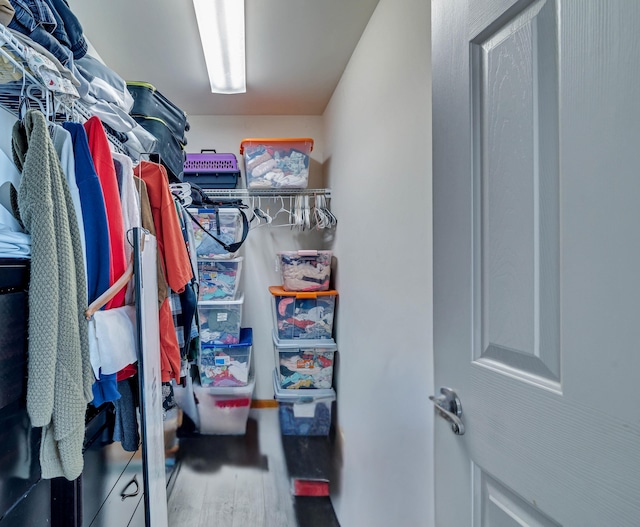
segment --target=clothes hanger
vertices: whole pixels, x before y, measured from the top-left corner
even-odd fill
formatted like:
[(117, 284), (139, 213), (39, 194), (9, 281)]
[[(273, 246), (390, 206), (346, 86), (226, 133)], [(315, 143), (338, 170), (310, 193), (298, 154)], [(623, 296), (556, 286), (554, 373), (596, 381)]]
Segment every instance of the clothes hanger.
[(25, 117), (29, 107), (27, 99), (26, 86), (26, 77), (27, 76), (23, 75), (22, 80), (22, 84), (18, 106), (18, 118), (22, 121)]
[(295, 216), (293, 205), (292, 197), (289, 195), (289, 209), (286, 209), (284, 205), (284, 198), (281, 194), (279, 197), (281, 204), (281, 208), (272, 216), (274, 222), (278, 216), (283, 213), (288, 214), (289, 218), (288, 222), (278, 225), (274, 225), (274, 227), (294, 227), (294, 214)]
[(134, 274), (133, 261), (130, 261), (128, 266), (124, 273), (114, 284), (95, 300), (88, 307), (85, 311), (85, 318), (90, 321), (94, 314), (110, 301), (119, 291), (129, 283)]
[[(116, 282), (105, 291), (96, 299), (91, 303), (85, 311), (85, 319), (90, 321), (94, 314), (110, 301), (119, 291), (129, 283), (134, 274), (133, 252), (130, 261), (125, 271)], [(145, 236), (142, 235), (140, 245), (142, 252), (144, 249)]]
[(49, 119), (49, 110), (43, 105), (42, 100), (33, 93), (34, 89), (36, 89), (36, 85), (29, 85), (26, 90), (26, 97), (29, 108), (33, 102), (45, 117), (45, 118)]
[[(252, 196), (252, 205), (253, 215), (252, 219), (257, 217), (258, 223), (254, 228), (257, 228), (263, 226), (271, 224), (274, 219), (270, 216), (268, 208), (266, 212), (262, 209), (261, 204), (261, 197), (257, 196), (258, 202), (257, 208), (255, 205), (255, 197)], [(263, 219), (264, 223), (261, 223)]]
[(181, 204), (186, 207), (191, 205), (193, 201), (192, 198), (192, 186), (188, 183), (171, 183), (169, 186), (171, 192), (174, 196), (180, 200)]

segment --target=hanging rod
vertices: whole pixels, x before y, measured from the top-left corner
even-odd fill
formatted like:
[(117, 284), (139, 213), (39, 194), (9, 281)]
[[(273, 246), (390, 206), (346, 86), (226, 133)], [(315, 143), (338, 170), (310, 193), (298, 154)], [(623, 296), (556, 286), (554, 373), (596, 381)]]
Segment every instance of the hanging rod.
[(211, 197), (230, 198), (240, 199), (254, 197), (267, 197), (276, 198), (282, 196), (289, 196), (306, 195), (311, 196), (324, 195), (327, 199), (331, 197), (331, 189), (305, 189), (279, 188), (271, 188), (269, 189), (203, 189), (206, 195)]

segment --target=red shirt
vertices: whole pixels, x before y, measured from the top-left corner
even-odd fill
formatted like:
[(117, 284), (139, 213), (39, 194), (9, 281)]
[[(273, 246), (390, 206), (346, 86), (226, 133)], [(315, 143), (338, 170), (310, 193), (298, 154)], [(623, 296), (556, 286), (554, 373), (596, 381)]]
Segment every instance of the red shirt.
[[(84, 126), (87, 136), (90, 151), (103, 193), (109, 232), (111, 261), (110, 276), (110, 286), (123, 275), (127, 267), (124, 245), (125, 241), (124, 224), (119, 190), (113, 161), (107, 137), (101, 122), (96, 115), (85, 122)], [(126, 285), (107, 303), (105, 309), (123, 306), (125, 302)]]
[[(185, 243), (172, 195), (170, 191), (168, 178), (165, 168), (158, 164), (145, 161), (141, 161), (139, 165), (134, 168), (134, 175), (143, 179), (146, 185), (156, 232), (158, 251), (167, 282), (172, 291), (179, 293), (183, 292), (186, 285), (193, 277), (190, 259)], [(169, 299), (166, 299), (161, 306), (159, 316), (161, 355), (162, 381), (166, 382), (173, 378), (179, 378), (180, 372), (180, 352), (172, 316)]]

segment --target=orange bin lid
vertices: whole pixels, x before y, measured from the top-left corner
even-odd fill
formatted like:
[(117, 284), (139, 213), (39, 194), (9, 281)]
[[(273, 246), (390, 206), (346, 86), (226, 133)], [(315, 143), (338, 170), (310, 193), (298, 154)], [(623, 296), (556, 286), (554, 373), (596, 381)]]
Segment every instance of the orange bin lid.
[(291, 291), (287, 291), (281, 286), (270, 286), (269, 290), (273, 296), (286, 296), (305, 299), (312, 298), (316, 298), (320, 296), (334, 296), (338, 295), (337, 290), (316, 291), (302, 292)]
[(244, 153), (245, 144), (249, 144), (253, 143), (267, 145), (276, 145), (280, 143), (310, 143), (310, 147), (309, 151), (313, 150), (314, 139), (310, 138), (246, 138), (241, 141), (240, 149), (239, 151), (241, 155)]

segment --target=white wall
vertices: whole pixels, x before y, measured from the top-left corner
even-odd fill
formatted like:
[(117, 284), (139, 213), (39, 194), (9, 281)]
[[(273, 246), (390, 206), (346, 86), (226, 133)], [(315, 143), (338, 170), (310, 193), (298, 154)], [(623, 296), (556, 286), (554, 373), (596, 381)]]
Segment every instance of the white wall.
[(346, 527), (433, 526), (433, 411), (427, 396), (433, 393), (432, 310), (430, 11), (428, 0), (381, 0), (325, 113), (325, 172), (333, 195), (332, 209), (340, 219), (332, 248), (337, 257), (336, 286), (340, 294), (336, 337), (340, 358), (336, 382), (339, 451), (335, 476), (331, 481), (332, 500), (341, 524)]
[[(271, 333), (273, 328), (272, 313), (272, 298), (267, 286), (281, 284), (281, 277), (275, 271), (275, 256), (277, 251), (304, 249), (324, 249), (327, 244), (322, 233), (292, 230), (288, 227), (263, 226), (251, 231), (241, 251), (244, 258), (241, 280), (245, 291), (242, 320), (244, 327), (252, 327), (254, 338), (253, 354), (256, 373), (256, 386), (253, 399), (273, 399), (273, 389), (271, 377), (275, 362)], [(318, 116), (189, 116), (190, 130), (187, 135), (187, 152), (198, 152), (204, 148), (214, 148), (220, 153), (234, 152), (243, 171), (241, 186), (245, 186), (243, 163), (239, 151), (241, 139), (255, 137), (310, 137), (314, 139), (314, 147), (311, 156), (309, 182), (309, 188), (324, 187), (322, 168), (323, 159), (322, 118)], [(262, 208), (269, 207), (272, 214), (281, 208), (280, 200), (261, 199)], [(287, 208), (290, 203), (286, 199), (284, 203)], [(280, 221), (287, 216), (281, 214)]]

